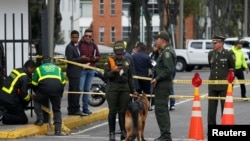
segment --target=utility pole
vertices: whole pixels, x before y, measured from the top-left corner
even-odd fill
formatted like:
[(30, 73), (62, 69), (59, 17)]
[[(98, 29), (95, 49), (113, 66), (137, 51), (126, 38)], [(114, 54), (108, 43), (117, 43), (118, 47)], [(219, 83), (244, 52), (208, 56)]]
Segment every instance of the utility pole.
[[(53, 58), (54, 56), (54, 19), (55, 15), (54, 17), (55, 13), (55, 0), (49, 0), (48, 3), (48, 32), (49, 50), (48, 55)], [(50, 60), (53, 62), (53, 59)]]
[(183, 42), (184, 32), (184, 22), (183, 24), (184, 19), (183, 21), (184, 17), (183, 14), (184, 0), (180, 0), (180, 4), (179, 17), (180, 15), (179, 19), (180, 23), (180, 25), (179, 29), (180, 27), (179, 32), (179, 44), (180, 48), (185, 48), (183, 47), (184, 45), (184, 40)]
[(248, 24), (247, 26), (248, 20), (248, 0), (244, 0), (244, 17), (243, 30), (243, 37), (247, 37), (249, 35), (247, 34), (248, 28), (247, 29)]
[(72, 0), (72, 4), (71, 2), (72, 6), (72, 12), (71, 10), (72, 14), (70, 17), (71, 23), (71, 32), (74, 28), (74, 8), (73, 10), (74, 6), (74, 0)]

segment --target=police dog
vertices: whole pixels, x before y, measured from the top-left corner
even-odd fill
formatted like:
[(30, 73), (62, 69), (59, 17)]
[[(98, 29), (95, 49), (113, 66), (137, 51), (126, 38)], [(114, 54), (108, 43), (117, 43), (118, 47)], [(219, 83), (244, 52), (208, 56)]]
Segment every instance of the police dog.
[(135, 101), (130, 103), (129, 104), (126, 111), (125, 116), (125, 126), (127, 134), (125, 140), (122, 141), (134, 141), (135, 138), (137, 138), (137, 141), (146, 141), (144, 137), (144, 132), (145, 124), (148, 113), (149, 106), (150, 104), (147, 97), (146, 98), (146, 94), (140, 94), (136, 96), (135, 97)]

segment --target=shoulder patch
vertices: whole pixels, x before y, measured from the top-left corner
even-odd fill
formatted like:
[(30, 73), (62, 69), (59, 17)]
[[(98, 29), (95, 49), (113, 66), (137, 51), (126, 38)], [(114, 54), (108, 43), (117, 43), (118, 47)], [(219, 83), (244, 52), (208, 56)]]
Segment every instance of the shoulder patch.
[(170, 58), (170, 53), (169, 52), (165, 52), (165, 56), (166, 58)]

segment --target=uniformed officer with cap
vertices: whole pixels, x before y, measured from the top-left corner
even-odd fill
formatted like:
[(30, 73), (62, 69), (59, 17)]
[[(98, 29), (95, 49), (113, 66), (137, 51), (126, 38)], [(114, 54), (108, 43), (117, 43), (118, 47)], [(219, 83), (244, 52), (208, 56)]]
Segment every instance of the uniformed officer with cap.
[(170, 130), (171, 126), (170, 121), (170, 117), (168, 107), (169, 98), (170, 92), (173, 86), (173, 75), (175, 67), (176, 59), (176, 55), (174, 50), (172, 46), (170, 46), (169, 41), (169, 36), (167, 32), (163, 31), (160, 31), (156, 37), (155, 42), (156, 46), (157, 46), (159, 51), (159, 55), (156, 60), (156, 64), (154, 69), (154, 73), (155, 75), (151, 83), (153, 85), (155, 94), (155, 114), (158, 125), (160, 129), (160, 137), (154, 140), (157, 141), (172, 141), (171, 133)]
[[(211, 50), (208, 54), (208, 58), (210, 69), (210, 73), (209, 80), (227, 80), (227, 78), (229, 70), (231, 70), (235, 68), (235, 57), (233, 52), (223, 48), (225, 38), (222, 36), (215, 35), (212, 40), (213, 44), (213, 50)], [(227, 92), (227, 89), (228, 85), (226, 84), (209, 84), (208, 87), (208, 95), (212, 97), (225, 97)], [(207, 119), (208, 125), (216, 125), (216, 118), (217, 110), (218, 100), (209, 100), (208, 103), (208, 115)], [(223, 113), (224, 104), (225, 100), (221, 100), (221, 113)]]
[(108, 81), (108, 83), (106, 87), (106, 95), (108, 104), (109, 112), (108, 117), (109, 129), (109, 133), (110, 141), (115, 141), (115, 132), (116, 114), (118, 113), (120, 129), (121, 131), (121, 140), (124, 140), (126, 136), (125, 125), (125, 111), (127, 107), (130, 97), (130, 93), (132, 94), (136, 94), (134, 86), (133, 78), (132, 73), (132, 68), (131, 63), (128, 58), (127, 58), (123, 55), (125, 47), (124, 42), (120, 40), (120, 41), (115, 41), (113, 50), (115, 55), (111, 57), (108, 58), (107, 63), (105, 63), (104, 70), (104, 76)]

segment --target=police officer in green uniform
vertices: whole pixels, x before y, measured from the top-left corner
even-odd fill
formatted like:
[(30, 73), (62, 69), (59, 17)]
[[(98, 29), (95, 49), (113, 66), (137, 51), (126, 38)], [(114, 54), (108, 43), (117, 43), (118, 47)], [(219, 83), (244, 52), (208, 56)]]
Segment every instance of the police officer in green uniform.
[[(222, 36), (215, 35), (212, 40), (213, 42), (213, 50), (210, 51), (208, 55), (208, 59), (210, 68), (210, 73), (209, 80), (227, 80), (227, 76), (230, 69), (234, 69), (235, 67), (235, 57), (233, 52), (229, 50), (223, 49), (224, 39), (226, 39)], [(227, 89), (228, 85), (226, 84), (209, 84), (208, 87), (208, 95), (212, 97), (225, 97), (227, 92)], [(208, 115), (207, 119), (208, 125), (216, 125), (216, 118), (217, 110), (218, 100), (209, 100), (208, 103)], [(223, 113), (224, 104), (225, 100), (220, 100), (221, 106), (221, 113)]]
[(169, 36), (167, 32), (163, 31), (160, 31), (156, 37), (155, 43), (159, 50), (159, 55), (156, 61), (156, 64), (154, 69), (155, 71), (155, 75), (151, 83), (153, 85), (155, 94), (155, 114), (158, 125), (160, 129), (160, 137), (154, 140), (156, 141), (172, 141), (170, 129), (171, 128), (169, 110), (168, 105), (170, 92), (173, 86), (173, 75), (175, 67), (176, 57), (175, 51), (174, 51), (173, 47), (169, 45)]
[(116, 114), (118, 113), (120, 129), (121, 129), (121, 140), (125, 139), (126, 135), (125, 126), (125, 111), (127, 107), (130, 98), (130, 94), (135, 94), (136, 92), (135, 91), (132, 74), (132, 66), (128, 58), (126, 58), (123, 54), (125, 47), (123, 41), (116, 41), (114, 44), (114, 48), (113, 48), (115, 56), (109, 57), (107, 61), (104, 66), (104, 76), (108, 81), (106, 88), (106, 95), (108, 104), (109, 112), (108, 117), (109, 129), (109, 133), (110, 141), (114, 141), (115, 139), (115, 134)]

